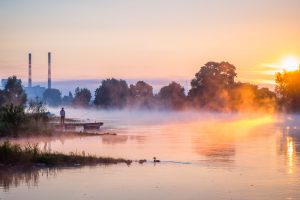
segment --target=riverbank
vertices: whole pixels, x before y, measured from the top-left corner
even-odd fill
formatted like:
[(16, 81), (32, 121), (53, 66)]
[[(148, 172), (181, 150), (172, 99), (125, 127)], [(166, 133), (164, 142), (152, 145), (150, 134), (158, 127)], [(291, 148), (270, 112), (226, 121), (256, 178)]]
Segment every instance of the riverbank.
[(85, 155), (85, 152), (82, 152), (82, 154), (76, 154), (74, 153), (66, 154), (55, 152), (41, 151), (37, 145), (29, 145), (22, 147), (17, 144), (12, 144), (8, 141), (4, 141), (0, 146), (0, 165), (4, 167), (7, 166), (63, 166), (86, 165), (91, 165), (102, 164), (106, 165), (115, 164), (119, 164), (123, 163), (129, 165), (133, 162), (137, 162), (142, 163), (147, 161), (145, 160), (141, 160), (135, 161), (121, 158), (101, 157), (93, 156), (89, 155)]

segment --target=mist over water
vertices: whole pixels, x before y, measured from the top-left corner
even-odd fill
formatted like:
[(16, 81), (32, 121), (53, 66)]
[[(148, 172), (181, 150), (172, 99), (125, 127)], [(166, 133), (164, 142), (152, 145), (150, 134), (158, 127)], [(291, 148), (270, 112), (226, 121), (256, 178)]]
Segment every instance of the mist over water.
[[(10, 172), (19, 184), (12, 184), (8, 179), (5, 183), (10, 185), (0, 192), (4, 199), (19, 199), (23, 197), (27, 199), (50, 199), (45, 195), (45, 191), (54, 194), (50, 198), (63, 199), (69, 198), (74, 199), (138, 199), (142, 196), (151, 199), (197, 199), (201, 198), (208, 199), (296, 199), (300, 197), (299, 187), (300, 183), (299, 159), (300, 145), (299, 115), (276, 115), (257, 113), (218, 113), (185, 111), (181, 112), (155, 111), (74, 109), (66, 107), (66, 118), (75, 118), (87, 121), (103, 121), (104, 125), (99, 132), (103, 133), (108, 132), (118, 134), (112, 135), (87, 137), (69, 136), (14, 139), (12, 142), (24, 144), (31, 143), (37, 143), (41, 149), (50, 151), (86, 153), (87, 154), (134, 159), (145, 159), (149, 161), (143, 165), (133, 164), (129, 167), (125, 165), (85, 167), (62, 169), (44, 176), (44, 171), (18, 173)], [(49, 108), (50, 112), (58, 115), (60, 108)], [(156, 164), (151, 161), (155, 155), (162, 163)], [(33, 181), (34, 185), (29, 181), (24, 181), (24, 176)], [(79, 187), (78, 182), (85, 183)], [(24, 186), (30, 188), (23, 191)], [(72, 187), (72, 192), (67, 189)]]

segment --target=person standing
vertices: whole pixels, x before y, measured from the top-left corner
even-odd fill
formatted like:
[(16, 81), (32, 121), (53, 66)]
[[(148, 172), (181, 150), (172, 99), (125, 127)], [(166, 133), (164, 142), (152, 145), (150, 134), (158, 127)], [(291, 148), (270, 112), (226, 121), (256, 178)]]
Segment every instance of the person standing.
[(65, 119), (65, 111), (63, 107), (62, 108), (60, 112), (61, 121), (60, 121), (62, 125), (64, 125)]

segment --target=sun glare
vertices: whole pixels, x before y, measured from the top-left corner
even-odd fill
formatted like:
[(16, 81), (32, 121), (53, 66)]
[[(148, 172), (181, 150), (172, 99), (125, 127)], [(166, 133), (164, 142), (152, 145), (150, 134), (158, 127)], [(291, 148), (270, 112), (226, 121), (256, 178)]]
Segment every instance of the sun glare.
[(287, 71), (294, 71), (298, 69), (299, 69), (300, 61), (297, 57), (289, 56), (290, 57), (286, 57), (281, 60), (280, 68), (281, 68)]

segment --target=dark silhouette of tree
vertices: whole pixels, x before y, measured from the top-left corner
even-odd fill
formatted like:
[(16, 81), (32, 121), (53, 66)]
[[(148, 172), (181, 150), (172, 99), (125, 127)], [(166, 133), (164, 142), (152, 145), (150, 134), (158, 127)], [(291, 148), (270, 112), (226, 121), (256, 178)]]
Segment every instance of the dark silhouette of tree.
[(130, 93), (130, 100), (129, 98), (128, 103), (131, 106), (143, 108), (151, 108), (151, 107), (153, 103), (153, 87), (143, 81), (139, 81), (134, 85), (130, 85), (129, 91)]
[(178, 110), (183, 108), (185, 103), (186, 97), (184, 92), (184, 88), (179, 84), (175, 82), (171, 82), (168, 86), (165, 86), (161, 88), (157, 96), (158, 96), (160, 104), (164, 107), (163, 108), (169, 109), (173, 109)]
[(0, 106), (3, 106), (4, 105), (6, 101), (5, 94), (3, 90), (0, 90)]
[(116, 108), (121, 108), (125, 106), (127, 102), (128, 97), (130, 93), (129, 90), (127, 83), (123, 80), (118, 80), (113, 78), (111, 79), (107, 79), (102, 81), (102, 83), (100, 87), (96, 89), (95, 93), (95, 97), (94, 104), (98, 106), (101, 106), (107, 108), (111, 107)]
[(6, 104), (8, 105), (2, 106), (0, 108), (0, 136), (15, 136), (17, 135), (19, 130), (22, 129), (26, 120), (24, 109), (24, 106), (22, 105)]
[(11, 77), (9, 77), (3, 91), (0, 94), (1, 95), (0, 100), (2, 104), (3, 105), (7, 105), (12, 104), (16, 106), (19, 105), (25, 105), (27, 98), (27, 96), (22, 86), (22, 83), (20, 79), (17, 79), (16, 75)]
[(149, 97), (153, 96), (153, 90), (152, 86), (148, 84), (143, 81), (139, 81), (134, 85), (130, 85), (130, 94), (135, 97)]
[(43, 95), (43, 99), (46, 103), (47, 104), (50, 106), (57, 106), (61, 104), (61, 92), (57, 89), (46, 89), (46, 90)]
[(88, 106), (91, 100), (91, 94), (90, 90), (89, 90), (86, 88), (81, 88), (77, 87), (75, 90), (75, 96), (73, 102), (74, 105), (77, 106), (84, 106), (82, 107)]
[(195, 78), (191, 82), (191, 88), (188, 94), (189, 100), (191, 100), (194, 106), (199, 107), (205, 107), (208, 109), (217, 110), (225, 104), (227, 100), (228, 96), (227, 91), (234, 86), (234, 79), (237, 75), (235, 71), (235, 66), (227, 62), (223, 62), (219, 63), (215, 62), (208, 62), (195, 74)]
[(73, 99), (73, 95), (70, 91), (69, 94), (64, 96), (62, 99), (62, 104), (65, 105), (71, 105), (73, 103), (74, 97)]
[(277, 73), (276, 76), (276, 86), (275, 91), (277, 95), (278, 99), (279, 106), (283, 109), (287, 110), (288, 111), (295, 111), (299, 112), (300, 110), (300, 65), (298, 70), (289, 72), (285, 71), (281, 73)]

